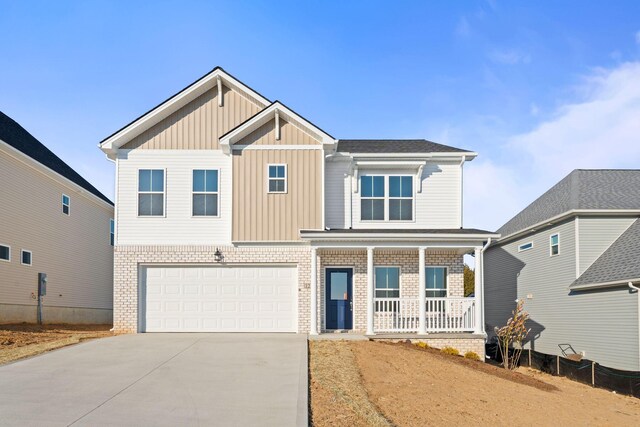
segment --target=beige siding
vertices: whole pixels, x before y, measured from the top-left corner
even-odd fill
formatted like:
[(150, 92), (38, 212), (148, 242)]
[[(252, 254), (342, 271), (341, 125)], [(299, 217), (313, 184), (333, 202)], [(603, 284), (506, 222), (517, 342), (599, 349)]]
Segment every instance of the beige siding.
[(223, 107), (218, 107), (218, 92), (216, 86), (160, 122), (136, 137), (121, 148), (126, 149), (217, 149), (219, 137), (261, 110), (257, 105), (235, 91), (223, 86)]
[[(321, 228), (322, 197), (321, 172), (323, 158), (321, 150), (245, 150), (233, 152), (233, 227), (232, 240), (237, 241), (288, 241), (299, 240), (299, 229), (316, 229)], [(288, 191), (284, 194), (268, 194), (267, 189), (267, 165), (275, 163), (287, 164), (287, 179)]]
[(258, 128), (238, 142), (237, 145), (317, 145), (319, 142), (306, 133), (302, 131), (294, 125), (280, 118), (280, 129), (281, 131), (280, 140), (276, 140), (275, 135), (275, 120), (271, 120)]
[[(36, 301), (31, 295), (37, 292), (37, 280), (38, 272), (48, 273), (48, 288), (44, 303), (45, 307), (64, 307), (112, 309), (113, 257), (113, 248), (109, 242), (109, 221), (113, 216), (113, 208), (94, 201), (93, 197), (80, 193), (73, 184), (65, 185), (0, 149), (0, 214), (0, 243), (11, 246), (11, 262), (0, 261), (0, 303), (35, 307)], [(21, 249), (31, 250), (33, 255), (33, 266), (21, 265)], [(70, 216), (62, 214), (61, 199), (63, 193), (70, 196)], [(0, 322), (4, 315), (0, 311)]]

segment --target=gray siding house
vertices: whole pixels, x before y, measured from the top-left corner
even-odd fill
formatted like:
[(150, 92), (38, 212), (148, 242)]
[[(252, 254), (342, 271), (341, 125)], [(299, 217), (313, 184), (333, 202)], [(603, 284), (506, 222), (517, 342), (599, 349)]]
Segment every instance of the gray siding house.
[(575, 170), (497, 230), (501, 237), (485, 252), (486, 329), (490, 336), (495, 328), (505, 324), (518, 299), (525, 299), (525, 309), (532, 315), (529, 325), (532, 329), (526, 347), (547, 354), (562, 354), (559, 345), (568, 344), (577, 352), (605, 366), (627, 370), (640, 370), (640, 292), (640, 212), (640, 170)]

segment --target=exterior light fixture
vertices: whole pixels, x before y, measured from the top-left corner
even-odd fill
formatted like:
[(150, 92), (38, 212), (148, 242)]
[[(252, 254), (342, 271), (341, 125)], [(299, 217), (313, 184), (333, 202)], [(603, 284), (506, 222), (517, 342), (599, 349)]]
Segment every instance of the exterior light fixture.
[(216, 262), (220, 262), (223, 260), (223, 256), (221, 250), (220, 252), (219, 248), (216, 248), (216, 250), (214, 254), (214, 258)]

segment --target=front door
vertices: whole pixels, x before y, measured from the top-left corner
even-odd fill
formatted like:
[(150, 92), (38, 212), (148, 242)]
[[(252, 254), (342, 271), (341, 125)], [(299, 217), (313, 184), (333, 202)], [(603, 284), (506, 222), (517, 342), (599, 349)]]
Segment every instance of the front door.
[(326, 271), (326, 329), (352, 329), (353, 311), (352, 288), (352, 269), (348, 268), (328, 268)]

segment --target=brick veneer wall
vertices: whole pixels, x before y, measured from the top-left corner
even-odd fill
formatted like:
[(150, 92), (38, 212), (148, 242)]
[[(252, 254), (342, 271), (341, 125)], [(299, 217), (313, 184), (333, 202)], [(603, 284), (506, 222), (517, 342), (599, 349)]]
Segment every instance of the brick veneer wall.
[[(481, 361), (485, 362), (485, 339), (476, 335), (475, 337), (463, 334), (457, 337), (450, 334), (446, 337), (440, 338), (424, 338), (414, 339), (407, 337), (412, 343), (425, 342), (431, 347), (439, 349), (446, 347), (452, 347), (456, 349), (463, 355), (469, 351), (474, 352), (480, 356)], [(375, 340), (383, 341), (398, 342), (406, 341), (406, 339), (396, 338), (383, 338)]]

